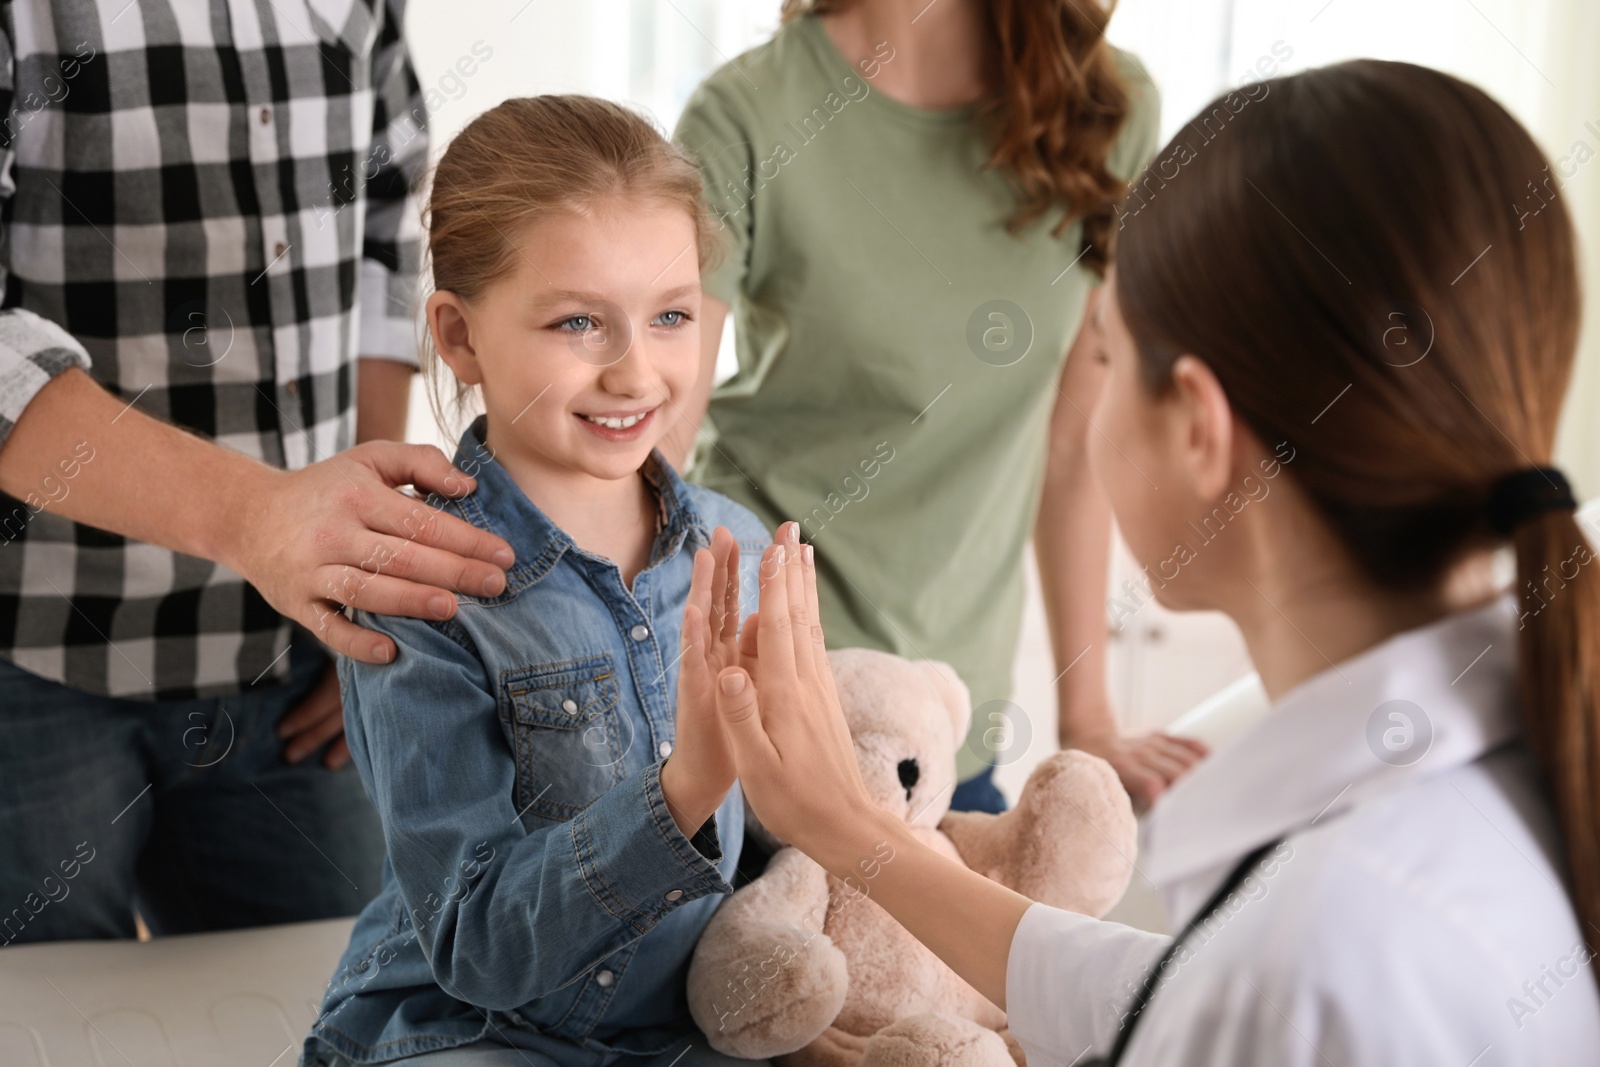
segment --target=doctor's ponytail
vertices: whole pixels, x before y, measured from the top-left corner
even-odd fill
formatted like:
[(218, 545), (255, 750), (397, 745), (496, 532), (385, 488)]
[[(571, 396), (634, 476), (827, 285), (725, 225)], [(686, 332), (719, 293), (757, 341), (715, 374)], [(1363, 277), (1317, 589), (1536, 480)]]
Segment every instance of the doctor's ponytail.
[(1237, 415), (1264, 441), (1290, 441), (1295, 448), (1294, 477), (1373, 583), (1394, 590), (1434, 591), (1467, 555), (1511, 544), (1516, 555), (1521, 709), (1527, 743), (1558, 821), (1570, 896), (1591, 955), (1600, 945), (1600, 562), (1552, 460), (1557, 424), (1572, 371), (1580, 316), (1576, 245), (1570, 218), (1542, 153), (1523, 127), (1484, 92), (1450, 75), (1409, 64), (1361, 60), (1262, 82), (1245, 107), (1208, 106), (1213, 123), (1182, 128), (1140, 180), (1142, 203), (1120, 232), (1116, 281), (1120, 308), (1139, 350), (1144, 383), (1155, 394), (1169, 389), (1174, 359), (1193, 352), (1217, 374)]
[(1595, 541), (1568, 508), (1556, 508), (1520, 523), (1513, 532), (1521, 622), (1519, 660), (1523, 716), (1528, 743), (1543, 769), (1563, 833), (1571, 891), (1578, 913), (1581, 933), (1593, 959), (1600, 946), (1600, 730), (1596, 691), (1600, 673), (1600, 561), (1595, 558)]

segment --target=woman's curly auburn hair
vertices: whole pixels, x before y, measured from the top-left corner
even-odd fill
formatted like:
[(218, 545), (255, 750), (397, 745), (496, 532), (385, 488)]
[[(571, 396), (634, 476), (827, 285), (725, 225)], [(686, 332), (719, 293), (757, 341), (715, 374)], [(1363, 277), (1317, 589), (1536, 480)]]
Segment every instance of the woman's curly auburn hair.
[[(1113, 252), (1115, 206), (1127, 192), (1128, 183), (1109, 172), (1106, 162), (1133, 104), (1104, 33), (1116, 0), (1038, 0), (983, 0), (988, 32), (986, 65), (998, 89), (979, 111), (994, 133), (987, 166), (1002, 170), (1016, 192), (1017, 206), (1007, 225), (1011, 233), (1022, 230), (1059, 205), (1064, 214), (1051, 233), (1058, 238), (1074, 221), (1083, 220), (1084, 263), (1102, 276)], [(848, 7), (852, 0), (783, 0), (781, 18), (785, 24), (805, 15), (835, 13)]]

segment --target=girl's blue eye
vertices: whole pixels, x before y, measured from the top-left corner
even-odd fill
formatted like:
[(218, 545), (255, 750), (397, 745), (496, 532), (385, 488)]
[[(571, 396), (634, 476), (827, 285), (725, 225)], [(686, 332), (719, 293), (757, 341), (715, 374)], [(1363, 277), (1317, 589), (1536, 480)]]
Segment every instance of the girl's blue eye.
[(680, 310), (672, 310), (663, 313), (657, 316), (657, 324), (668, 327), (675, 327), (681, 324), (686, 318), (686, 313)]
[(558, 329), (570, 332), (586, 332), (596, 327), (593, 318), (587, 315), (574, 315), (557, 324)]

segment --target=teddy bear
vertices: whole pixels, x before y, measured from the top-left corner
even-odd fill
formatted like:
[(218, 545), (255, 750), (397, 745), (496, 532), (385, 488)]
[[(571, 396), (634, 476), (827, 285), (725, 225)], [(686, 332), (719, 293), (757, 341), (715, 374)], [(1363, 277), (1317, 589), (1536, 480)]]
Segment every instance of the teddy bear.
[[(1005, 1015), (893, 920), (871, 897), (872, 881), (895, 857), (886, 841), (841, 881), (793, 847), (779, 847), (762, 873), (723, 902), (702, 933), (688, 971), (690, 1013), (715, 1050), (744, 1059), (776, 1058), (781, 1067), (1016, 1067), (1024, 1056), (1006, 1028)], [(865, 649), (840, 649), (827, 653), (864, 782), (875, 803), (906, 820), (927, 845), (1036, 901), (1085, 914), (1102, 916), (1126, 890), (1136, 850), (1136, 825), (1128, 796), (1108, 763), (1081, 751), (1054, 752), (1031, 773), (1015, 807), (1001, 815), (949, 811), (959, 745), (965, 742), (972, 711), (968, 690), (948, 664)]]

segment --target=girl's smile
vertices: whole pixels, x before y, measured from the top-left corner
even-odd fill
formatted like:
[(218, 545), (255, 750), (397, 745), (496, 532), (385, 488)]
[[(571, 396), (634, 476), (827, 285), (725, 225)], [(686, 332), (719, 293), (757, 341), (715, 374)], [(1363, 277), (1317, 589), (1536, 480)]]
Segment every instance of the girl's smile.
[(629, 443), (639, 440), (651, 431), (658, 406), (630, 412), (574, 413), (584, 428), (602, 440), (610, 442)]

